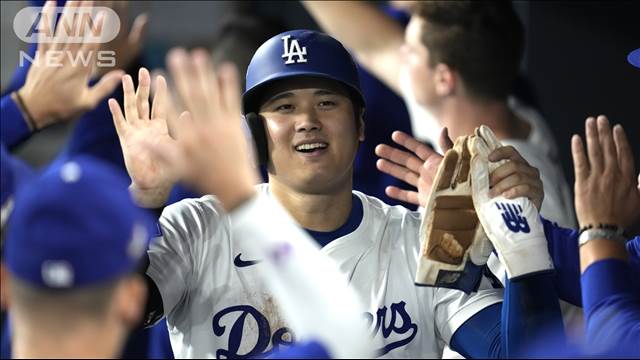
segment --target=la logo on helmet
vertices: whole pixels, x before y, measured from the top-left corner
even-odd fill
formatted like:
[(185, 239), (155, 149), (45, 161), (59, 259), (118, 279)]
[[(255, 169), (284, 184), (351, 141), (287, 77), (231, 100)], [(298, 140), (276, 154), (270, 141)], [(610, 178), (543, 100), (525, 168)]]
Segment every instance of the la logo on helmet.
[[(287, 35), (280, 38), (284, 41), (283, 46), (284, 47), (283, 52), (282, 58), (287, 58), (285, 64), (305, 63), (308, 61), (305, 57), (307, 54), (306, 47), (300, 47), (298, 40), (292, 39), (290, 43), (288, 38), (291, 38), (291, 35)], [(294, 61), (293, 57), (297, 57), (297, 60)]]

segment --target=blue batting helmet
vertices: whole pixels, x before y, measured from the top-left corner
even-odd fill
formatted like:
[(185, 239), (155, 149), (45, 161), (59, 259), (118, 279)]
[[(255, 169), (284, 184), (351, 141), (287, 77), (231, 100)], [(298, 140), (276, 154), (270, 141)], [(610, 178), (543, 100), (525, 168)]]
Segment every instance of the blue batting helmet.
[(260, 98), (262, 91), (269, 85), (279, 80), (295, 77), (317, 77), (336, 81), (347, 87), (356, 106), (364, 107), (364, 99), (361, 92), (359, 78), (356, 66), (350, 54), (339, 41), (323, 33), (309, 30), (292, 30), (277, 35), (268, 40), (257, 49), (248, 67), (246, 78), (246, 89), (242, 99), (244, 113), (258, 112)]

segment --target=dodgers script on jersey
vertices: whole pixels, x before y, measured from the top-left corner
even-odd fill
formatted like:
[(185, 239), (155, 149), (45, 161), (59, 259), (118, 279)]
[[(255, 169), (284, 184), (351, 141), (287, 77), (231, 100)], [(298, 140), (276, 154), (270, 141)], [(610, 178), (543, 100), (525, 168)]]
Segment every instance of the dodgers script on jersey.
[[(290, 329), (283, 319), (274, 299), (260, 280), (261, 260), (251, 248), (234, 241), (229, 215), (224, 214), (214, 196), (206, 196), (199, 199), (188, 199), (167, 207), (160, 220), (163, 235), (155, 240), (149, 249), (150, 263), (148, 273), (160, 290), (174, 353), (177, 358), (209, 357), (222, 358), (240, 358), (264, 355), (295, 341), (295, 329)], [(388, 206), (379, 200), (354, 191), (363, 204), (363, 219), (355, 231), (331, 242), (320, 250), (336, 262), (369, 310), (362, 316), (368, 323), (376, 353), (387, 358), (439, 357), (444, 346), (458, 327), (480, 310), (502, 300), (502, 290), (485, 288), (469, 296), (458, 290), (414, 286), (415, 269), (420, 246), (418, 236), (420, 221), (419, 214), (398, 206)], [(258, 187), (263, 194), (268, 194), (268, 185), (264, 184)]]

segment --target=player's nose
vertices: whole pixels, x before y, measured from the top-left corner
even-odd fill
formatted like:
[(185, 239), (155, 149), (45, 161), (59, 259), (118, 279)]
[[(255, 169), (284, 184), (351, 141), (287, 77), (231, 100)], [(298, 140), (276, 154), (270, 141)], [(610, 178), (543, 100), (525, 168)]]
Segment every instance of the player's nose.
[(304, 111), (300, 112), (296, 118), (295, 127), (295, 132), (300, 132), (317, 131), (322, 129), (322, 125), (319, 118), (314, 110), (309, 109)]

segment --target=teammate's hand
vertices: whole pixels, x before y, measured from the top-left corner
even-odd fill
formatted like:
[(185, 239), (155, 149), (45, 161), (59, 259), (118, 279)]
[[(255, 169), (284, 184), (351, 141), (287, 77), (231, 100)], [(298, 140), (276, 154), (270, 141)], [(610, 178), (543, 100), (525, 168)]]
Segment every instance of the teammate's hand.
[[(124, 93), (124, 116), (120, 107), (115, 99), (109, 99), (109, 106), (120, 141), (127, 170), (132, 181), (131, 189), (134, 197), (140, 206), (151, 208), (155, 208), (163, 206), (176, 179), (167, 164), (159, 159), (157, 155), (148, 149), (147, 143), (157, 144), (174, 149), (176, 144), (169, 134), (169, 124), (177, 119), (168, 119), (165, 111), (167, 93), (165, 80), (161, 75), (156, 78), (156, 92), (150, 114), (149, 109), (149, 92), (151, 81), (148, 69), (140, 68), (139, 73), (137, 92), (134, 92), (134, 84), (130, 75), (122, 76), (122, 82)], [(185, 114), (180, 118), (186, 118)]]
[(491, 173), (490, 178), (490, 190), (489, 195), (493, 197), (501, 195), (508, 199), (515, 199), (519, 197), (526, 197), (530, 199), (539, 212), (540, 211), (544, 196), (543, 184), (538, 169), (530, 165), (519, 153), (513, 146), (503, 146), (493, 151), (489, 156), (489, 160), (492, 162), (506, 161)]
[[(375, 152), (380, 158), (376, 165), (379, 170), (416, 187), (419, 191), (406, 190), (393, 186), (389, 186), (384, 190), (389, 197), (419, 206), (425, 206), (438, 168), (442, 159), (441, 155), (404, 132), (396, 131), (392, 134), (392, 140), (399, 145), (409, 150), (409, 152), (394, 148), (385, 144), (381, 144), (376, 147)], [(445, 126), (442, 131), (439, 140), (441, 148), (446, 151), (453, 146)]]
[(215, 71), (206, 51), (200, 49), (188, 54), (182, 49), (174, 49), (169, 56), (169, 68), (176, 85), (177, 92), (191, 115), (186, 117), (177, 134), (177, 148), (173, 149), (159, 144), (151, 146), (172, 169), (176, 169), (179, 177), (193, 185), (203, 192), (216, 195), (226, 210), (230, 211), (255, 194), (254, 186), (259, 178), (256, 170), (252, 167), (247, 140), (242, 128), (241, 95), (237, 69), (232, 64), (223, 64)]
[(636, 176), (632, 151), (622, 126), (616, 125), (612, 132), (609, 122), (605, 116), (598, 116), (597, 120), (592, 117), (587, 118), (585, 126), (587, 147), (586, 153), (582, 140), (579, 135), (573, 135), (572, 140), (572, 153), (575, 175), (575, 203), (576, 213), (580, 227), (592, 224), (611, 224), (628, 228), (640, 222), (640, 180)]
[[(419, 191), (405, 190), (392, 186), (387, 187), (386, 194), (393, 198), (424, 207), (432, 186), (439, 165), (442, 160), (442, 156), (410, 136), (397, 130), (392, 135), (392, 139), (398, 144), (409, 150), (409, 152), (394, 148), (384, 144), (378, 145), (375, 150), (377, 155), (382, 158), (377, 162), (378, 169), (413, 186)], [(491, 196), (502, 195), (507, 198), (512, 199), (522, 196), (529, 198), (539, 211), (541, 206), (544, 194), (541, 180), (537, 169), (529, 165), (513, 147), (508, 146), (497, 149), (490, 154), (489, 159), (493, 162), (506, 161), (491, 174), (490, 181), (492, 187)], [(442, 129), (439, 139), (439, 145), (445, 153), (454, 144), (448, 136), (447, 128)]]
[[(34, 123), (37, 130), (55, 122), (71, 120), (85, 112), (94, 108), (100, 101), (114, 90), (123, 74), (121, 70), (109, 70), (94, 86), (88, 87), (90, 77), (97, 60), (96, 52), (101, 44), (88, 42), (78, 43), (65, 42), (66, 33), (63, 26), (58, 25), (68, 23), (73, 15), (71, 9), (78, 7), (92, 7), (92, 1), (69, 1), (66, 5), (54, 34), (54, 42), (44, 42), (45, 31), (39, 33), (37, 53), (27, 74), (24, 86), (19, 89), (18, 93)], [(44, 22), (55, 16), (56, 1), (47, 1), (42, 10), (43, 14), (40, 19), (39, 28), (47, 28)], [(105, 20), (104, 14), (99, 14), (91, 32), (98, 32)], [(89, 59), (89, 61), (72, 61), (80, 57)], [(61, 51), (64, 56), (57, 56)], [(55, 57), (56, 61), (51, 60)]]
[[(108, 7), (114, 11), (120, 21), (120, 29), (115, 39), (107, 43), (101, 44), (100, 50), (109, 51), (113, 51), (115, 56), (116, 68), (126, 70), (139, 55), (143, 45), (144, 35), (148, 22), (148, 17), (146, 13), (136, 16), (131, 26), (129, 26), (130, 10), (128, 1), (96, 1), (94, 6)], [(106, 72), (104, 68), (96, 68), (96, 75), (102, 75)]]

